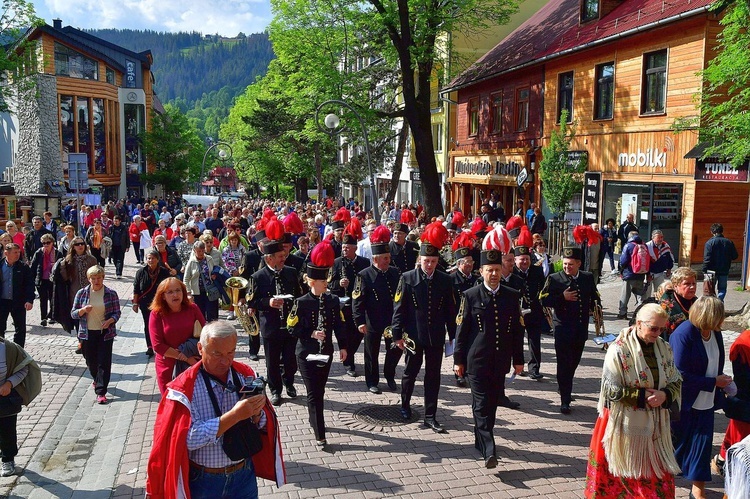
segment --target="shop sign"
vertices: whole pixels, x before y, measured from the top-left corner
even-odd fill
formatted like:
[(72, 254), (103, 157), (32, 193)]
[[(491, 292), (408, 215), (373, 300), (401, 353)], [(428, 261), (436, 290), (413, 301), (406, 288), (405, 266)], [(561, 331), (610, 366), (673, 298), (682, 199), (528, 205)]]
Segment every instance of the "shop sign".
[(736, 167), (730, 163), (708, 157), (706, 160), (696, 160), (695, 176), (695, 180), (734, 182), (748, 182), (748, 160)]
[(584, 150), (579, 151), (568, 151), (568, 155), (567, 164), (568, 168), (574, 169), (578, 166), (579, 162), (583, 162), (584, 166), (588, 166), (588, 151)]
[(599, 214), (601, 202), (601, 189), (602, 177), (600, 172), (585, 172), (584, 177), (582, 224), (588, 225), (594, 223), (598, 223), (599, 219)]
[(135, 62), (126, 59), (126, 88), (136, 88), (136, 66)]
[(516, 178), (525, 166), (515, 161), (505, 161), (491, 157), (485, 157), (484, 159), (480, 158), (476, 161), (472, 161), (465, 159), (456, 159), (454, 166), (454, 175), (500, 176), (504, 176)]
[(639, 149), (634, 153), (623, 152), (618, 155), (618, 167), (636, 167), (665, 168), (667, 157), (666, 151), (661, 151), (655, 148), (642, 151)]
[(527, 181), (529, 176), (526, 168), (523, 168), (519, 173), (516, 180), (517, 184), (519, 188)]
[(417, 170), (412, 170), (410, 173), (410, 180), (413, 181), (421, 181), (420, 172)]

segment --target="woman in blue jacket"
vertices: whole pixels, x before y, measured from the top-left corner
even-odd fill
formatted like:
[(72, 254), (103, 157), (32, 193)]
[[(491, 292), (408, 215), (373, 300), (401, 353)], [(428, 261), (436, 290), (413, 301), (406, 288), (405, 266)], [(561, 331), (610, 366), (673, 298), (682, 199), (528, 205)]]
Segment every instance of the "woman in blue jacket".
[(714, 423), (714, 411), (723, 407), (723, 402), (725, 397), (723, 389), (731, 383), (732, 377), (723, 374), (725, 357), (722, 337), (720, 329), (724, 319), (724, 305), (718, 298), (703, 296), (690, 307), (689, 320), (680, 324), (668, 340), (673, 350), (675, 363), (683, 378), (682, 391), (682, 400), (679, 419), (673, 422), (675, 456), (682, 470), (684, 477), (692, 481), (691, 499), (705, 499), (705, 482), (711, 481), (710, 465)]

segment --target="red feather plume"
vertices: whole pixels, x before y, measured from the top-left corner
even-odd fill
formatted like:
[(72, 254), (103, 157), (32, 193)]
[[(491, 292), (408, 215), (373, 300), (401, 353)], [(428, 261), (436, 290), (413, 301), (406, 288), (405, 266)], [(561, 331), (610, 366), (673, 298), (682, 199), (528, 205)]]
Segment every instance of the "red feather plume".
[(264, 210), (263, 217), (261, 217), (267, 221), (277, 218), (276, 213), (276, 212), (269, 208), (268, 208)]
[(350, 224), (346, 227), (345, 232), (351, 235), (358, 241), (363, 238), (363, 233), (361, 224), (360, 220), (356, 217), (351, 219)]
[(487, 229), (487, 225), (485, 221), (478, 217), (471, 223), (471, 230), (475, 235), (479, 232), (486, 231)]
[(506, 224), (505, 228), (509, 231), (513, 230), (514, 229), (519, 228), (524, 225), (523, 218), (517, 215), (516, 215), (512, 217), (511, 217)]
[(451, 222), (452, 223), (458, 228), (464, 227), (463, 226), (465, 221), (465, 217), (461, 212), (455, 211), (453, 214)]
[(401, 223), (406, 224), (414, 223), (416, 220), (416, 218), (414, 214), (411, 210), (405, 209), (406, 210), (401, 210), (400, 221)]
[(433, 222), (426, 227), (421, 237), (421, 241), (429, 244), (437, 248), (442, 248), (451, 236), (441, 222)]
[(454, 241), (452, 246), (452, 250), (455, 251), (460, 248), (473, 248), (476, 237), (472, 232), (466, 231), (462, 231), (459, 235)]
[(281, 240), (284, 236), (284, 225), (277, 219), (272, 219), (267, 222), (265, 229), (266, 237), (271, 240)]
[(310, 260), (313, 266), (323, 268), (331, 267), (334, 263), (335, 257), (334, 249), (333, 248), (328, 240), (324, 240), (314, 246), (310, 255)]
[(371, 244), (384, 244), (390, 241), (392, 236), (391, 233), (385, 225), (379, 225), (372, 232), (369, 237)]
[(296, 212), (290, 212), (284, 219), (283, 224), (286, 232), (293, 234), (300, 234), (304, 232), (303, 224)]
[(602, 241), (602, 237), (600, 233), (592, 228), (591, 225), (587, 225), (586, 228), (588, 241), (588, 245), (590, 246), (596, 243), (600, 243)]
[(533, 239), (532, 235), (530, 231), (526, 225), (521, 227), (520, 234), (517, 241), (516, 246), (525, 246), (528, 248), (532, 248), (533, 244)]
[(255, 227), (256, 231), (261, 231), (265, 230), (266, 225), (268, 221), (267, 219), (263, 218), (261, 218), (256, 222)]
[(348, 224), (351, 220), (351, 214), (349, 210), (345, 207), (341, 207), (335, 214), (333, 220), (334, 221), (342, 221), (346, 223), (344, 224)]
[(587, 233), (586, 226), (582, 225), (576, 225), (573, 230), (573, 238), (578, 245), (582, 244), (587, 237)]
[(502, 252), (504, 254), (508, 253), (514, 248), (508, 230), (500, 225), (497, 225), (494, 229), (489, 232), (485, 237), (482, 244), (482, 248), (484, 251), (495, 250)]
[(329, 242), (334, 239), (334, 234), (332, 230), (331, 232), (329, 232), (327, 236), (326, 236), (324, 240)]

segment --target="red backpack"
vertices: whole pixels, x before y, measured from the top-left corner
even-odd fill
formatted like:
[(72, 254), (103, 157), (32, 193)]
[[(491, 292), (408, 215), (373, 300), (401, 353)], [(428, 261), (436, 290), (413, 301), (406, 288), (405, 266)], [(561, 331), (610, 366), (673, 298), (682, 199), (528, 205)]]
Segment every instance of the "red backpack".
[(632, 272), (636, 274), (647, 274), (650, 269), (651, 258), (646, 244), (640, 243), (633, 243), (634, 245), (631, 255), (631, 259), (630, 264)]

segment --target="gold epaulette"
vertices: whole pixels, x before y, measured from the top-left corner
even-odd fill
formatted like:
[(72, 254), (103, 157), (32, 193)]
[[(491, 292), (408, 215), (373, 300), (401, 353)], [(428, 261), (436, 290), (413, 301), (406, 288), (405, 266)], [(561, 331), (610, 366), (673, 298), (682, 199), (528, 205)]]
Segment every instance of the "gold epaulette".
[(353, 289), (351, 297), (355, 300), (360, 298), (360, 297), (363, 293), (362, 277), (358, 274), (356, 277), (354, 289)]
[(402, 291), (403, 283), (403, 278), (400, 278), (399, 282), (394, 298), (394, 303), (397, 303), (401, 301), (402, 295), (403, 289)]

